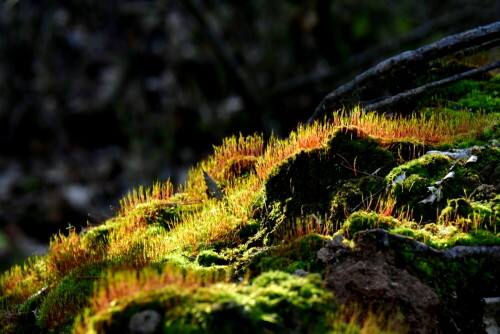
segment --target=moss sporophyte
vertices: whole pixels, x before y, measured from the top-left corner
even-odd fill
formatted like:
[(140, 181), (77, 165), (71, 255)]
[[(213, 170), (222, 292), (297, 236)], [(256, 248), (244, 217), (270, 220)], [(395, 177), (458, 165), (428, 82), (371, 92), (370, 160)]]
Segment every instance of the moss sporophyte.
[[(439, 305), (448, 310), (458, 309), (454, 296), (469, 301), (467, 291), (473, 291), (475, 297), (498, 292), (498, 258), (482, 256), (478, 248), (475, 256), (450, 259), (416, 252), (415, 244), (433, 254), (463, 247), (494, 247), (500, 244), (500, 202), (498, 190), (500, 151), (497, 145), (499, 112), (491, 100), (476, 111), (463, 110), (461, 106), (471, 107), (473, 100), (483, 101), (485, 88), (477, 88), (455, 103), (428, 106), (410, 115), (389, 117), (357, 108), (335, 112), (331, 120), (298, 127), (285, 139), (258, 135), (229, 137), (214, 149), (214, 154), (190, 169), (186, 183), (175, 192), (171, 181), (157, 182), (148, 187), (140, 187), (123, 198), (117, 215), (98, 226), (90, 226), (79, 234), (73, 230), (53, 236), (47, 255), (33, 258), (4, 272), (0, 279), (0, 326), (3, 333), (41, 332), (94, 333), (132, 331), (138, 319), (151, 318), (152, 333), (263, 332), (339, 333), (346, 332), (361, 333), (375, 327), (378, 333), (405, 331), (403, 319), (414, 322), (403, 297), (398, 311), (384, 320), (383, 305), (354, 303), (341, 306), (326, 283), (338, 264), (345, 260), (352, 261), (354, 269), (368, 257), (380, 262), (388, 276), (405, 271), (409, 281), (425, 285), (439, 297)], [(380, 230), (402, 238), (400, 244), (374, 238), (369, 244), (369, 231)], [(318, 252), (331, 246), (334, 251), (326, 264), (318, 259)], [(452, 147), (468, 148), (469, 156), (455, 156)], [(440, 315), (442, 319), (454, 319), (451, 311)], [(379, 291), (394, 292), (389, 283)], [(495, 77), (485, 85), (499, 85)], [(359, 292), (359, 300), (370, 297)]]

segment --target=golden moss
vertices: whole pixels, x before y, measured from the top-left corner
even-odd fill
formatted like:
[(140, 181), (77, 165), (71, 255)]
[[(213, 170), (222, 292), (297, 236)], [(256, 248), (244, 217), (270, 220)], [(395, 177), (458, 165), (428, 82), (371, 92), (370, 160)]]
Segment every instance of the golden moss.
[[(475, 193), (465, 200), (451, 191), (443, 207), (433, 213), (437, 220), (433, 224), (422, 225), (414, 221), (410, 207), (407, 214), (400, 209), (421, 195), (446, 172), (451, 161), (443, 156), (426, 157), (392, 169), (402, 158), (397, 149), (388, 149), (409, 142), (404, 160), (411, 156), (412, 147), (424, 151), (428, 144), (452, 144), (464, 136), (473, 141), (482, 139), (481, 132), (490, 131), (499, 114), (459, 113), (444, 109), (431, 116), (416, 114), (405, 117), (389, 117), (358, 110), (335, 113), (334, 123), (316, 122), (308, 126), (300, 126), (285, 139), (271, 137), (267, 141), (260, 135), (230, 137), (214, 149), (214, 154), (191, 169), (186, 182), (175, 194), (171, 181), (157, 182), (148, 187), (140, 187), (125, 197), (116, 216), (79, 234), (73, 230), (53, 237), (47, 254), (6, 271), (0, 278), (0, 324), (5, 332), (39, 329), (69, 332), (76, 318), (75, 332), (84, 333), (99, 329), (120, 328), (130, 315), (138, 309), (132, 305), (162, 305), (164, 323), (174, 327), (188, 325), (194, 330), (204, 330), (229, 314), (248, 322), (250, 328), (282, 329), (279, 324), (290, 320), (280, 313), (282, 308), (303, 319), (306, 327), (321, 323), (321, 331), (354, 328), (358, 332), (376, 327), (374, 317), (362, 322), (348, 318), (335, 318), (326, 292), (320, 289), (321, 277), (297, 278), (284, 273), (265, 273), (274, 267), (292, 273), (297, 269), (321, 272), (312, 259), (325, 238), (312, 233), (331, 235), (341, 229), (349, 236), (362, 229), (380, 227), (409, 236), (438, 248), (446, 248), (459, 244), (498, 244), (498, 198), (485, 191)], [(456, 167), (462, 179), (473, 174), (479, 180), (495, 173), (493, 166), (498, 153), (491, 149), (482, 153), (489, 166)], [(265, 275), (254, 284), (238, 285), (228, 280), (236, 278), (229, 274), (236, 269), (249, 268)], [(207, 172), (223, 190), (225, 197), (221, 200), (207, 197), (203, 171)], [(18, 320), (35, 310), (39, 319), (27, 327)], [(399, 184), (396, 178), (403, 173), (409, 177)], [(384, 191), (389, 184), (389, 197)], [(7, 312), (17, 317), (6, 317)]]

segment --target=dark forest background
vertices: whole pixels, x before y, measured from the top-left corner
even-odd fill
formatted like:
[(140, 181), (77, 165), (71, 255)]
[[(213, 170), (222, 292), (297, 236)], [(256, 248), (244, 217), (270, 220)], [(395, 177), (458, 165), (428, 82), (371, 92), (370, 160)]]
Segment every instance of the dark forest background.
[(500, 2), (493, 0), (454, 0), (432, 1), (405, 0), (213, 1), (189, 0), (167, 1), (137, 0), (123, 1), (69, 0), (63, 1), (7, 0), (0, 3), (0, 270), (26, 256), (43, 252), (51, 234), (74, 226), (78, 229), (90, 223), (98, 223), (114, 215), (120, 198), (133, 188), (169, 178), (178, 185), (183, 182), (189, 167), (210, 153), (227, 135), (257, 132), (284, 136), (300, 122), (305, 122), (326, 93), (382, 60), (405, 50), (412, 49), (446, 36), (496, 21), (500, 16)]

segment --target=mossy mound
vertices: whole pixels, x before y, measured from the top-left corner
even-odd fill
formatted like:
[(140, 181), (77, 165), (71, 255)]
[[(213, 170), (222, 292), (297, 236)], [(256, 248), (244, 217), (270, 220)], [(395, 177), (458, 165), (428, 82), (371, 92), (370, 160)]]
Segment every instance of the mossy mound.
[(288, 244), (273, 247), (260, 252), (251, 258), (247, 263), (243, 263), (244, 267), (240, 271), (248, 271), (252, 277), (270, 269), (274, 270), (278, 270), (292, 274), (299, 270), (306, 274), (310, 272), (315, 273), (320, 273), (323, 269), (323, 267), (317, 258), (317, 253), (324, 245), (328, 237), (312, 233), (295, 240)]
[(266, 198), (263, 208), (265, 219), (269, 219), (273, 225), (288, 218), (304, 216), (310, 214), (327, 215), (332, 209), (335, 216), (349, 204), (343, 202), (361, 202), (354, 199), (346, 198), (334, 204), (333, 210), (331, 203), (339, 192), (344, 193), (349, 181), (362, 191), (367, 190), (376, 192), (378, 188), (365, 177), (362, 182), (355, 180), (378, 171), (379, 175), (383, 175), (396, 165), (396, 158), (378, 142), (356, 127), (341, 127), (336, 130), (324, 146), (314, 149), (300, 151), (276, 167), (270, 175), (265, 184), (265, 194)]
[(382, 215), (380, 215), (374, 212), (358, 211), (349, 216), (349, 217), (342, 225), (341, 231), (346, 235), (351, 238), (354, 234), (360, 231), (371, 229), (379, 228), (387, 230), (390, 230), (394, 228), (399, 225), (399, 221), (395, 218)]
[(394, 200), (395, 206), (401, 212), (407, 209), (407, 215), (413, 220), (426, 223), (440, 221), (455, 221), (461, 218), (471, 228), (485, 228), (495, 231), (498, 224), (498, 217), (495, 212), (495, 197), (500, 178), (496, 173), (500, 159), (500, 148), (493, 146), (487, 147), (475, 147), (454, 152), (436, 152), (411, 161), (395, 168), (386, 176), (389, 198)]
[[(85, 330), (91, 332), (129, 332), (134, 328), (152, 328), (151, 333), (161, 332), (176, 333), (245, 333), (278, 332), (320, 333), (328, 330), (324, 315), (336, 309), (332, 294), (321, 288), (322, 281), (319, 275), (310, 275), (304, 278), (277, 271), (270, 271), (255, 278), (252, 283), (243, 285), (221, 283), (206, 287), (194, 287), (188, 288), (172, 285), (161, 290), (141, 294), (132, 300), (117, 301), (116, 306), (110, 306), (92, 317), (85, 319)], [(144, 321), (145, 313), (149, 314), (148, 320)], [(138, 319), (142, 319), (142, 324), (137, 324)]]
[[(401, 117), (386, 117), (357, 109), (345, 114), (337, 113), (333, 123), (316, 123), (299, 128), (286, 139), (270, 138), (267, 142), (259, 135), (227, 138), (212, 155), (190, 171), (185, 185), (175, 194), (171, 182), (158, 182), (149, 188), (140, 188), (124, 198), (116, 216), (95, 227), (89, 226), (81, 231), (71, 229), (53, 237), (47, 254), (10, 269), (0, 277), (0, 330), (4, 333), (40, 332), (85, 333), (125, 332), (135, 333), (268, 332), (291, 333), (385, 332), (418, 331), (419, 321), (430, 321), (445, 333), (450, 324), (468, 316), (461, 304), (476, 307), (480, 298), (497, 292), (498, 260), (489, 251), (500, 244), (499, 149), (493, 140), (498, 134), (498, 113), (456, 112), (446, 107), (430, 117), (426, 114)], [(416, 283), (428, 302), (414, 300), (411, 292)], [(444, 252), (459, 253), (466, 249), (476, 255), (447, 258)], [(444, 151), (457, 143), (472, 143), (463, 150)], [(479, 327), (463, 321), (458, 329), (468, 332)], [(435, 309), (444, 305), (446, 312), (436, 316)], [(346, 300), (348, 304), (339, 308), (338, 300)], [(334, 251), (324, 255), (329, 244)]]

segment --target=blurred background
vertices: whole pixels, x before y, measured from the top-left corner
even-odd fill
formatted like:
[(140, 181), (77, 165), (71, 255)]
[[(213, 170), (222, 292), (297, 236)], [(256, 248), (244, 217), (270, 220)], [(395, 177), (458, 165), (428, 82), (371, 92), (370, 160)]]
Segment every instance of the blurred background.
[(440, 1), (400, 0), (354, 0), (252, 1), (178, 0), (164, 1), (142, 0), (116, 1), (81, 0), (5, 0), (0, 3), (0, 271), (30, 255), (43, 253), (51, 235), (74, 225), (78, 231), (88, 223), (97, 224), (114, 215), (120, 198), (133, 188), (169, 178), (176, 184), (184, 182), (188, 168), (212, 152), (212, 145), (219, 145), (224, 137), (240, 133), (284, 136), (298, 124), (307, 120), (316, 106), (327, 93), (385, 58), (471, 28), (496, 21), (500, 16), (500, 2), (493, 0), (444, 0)]

